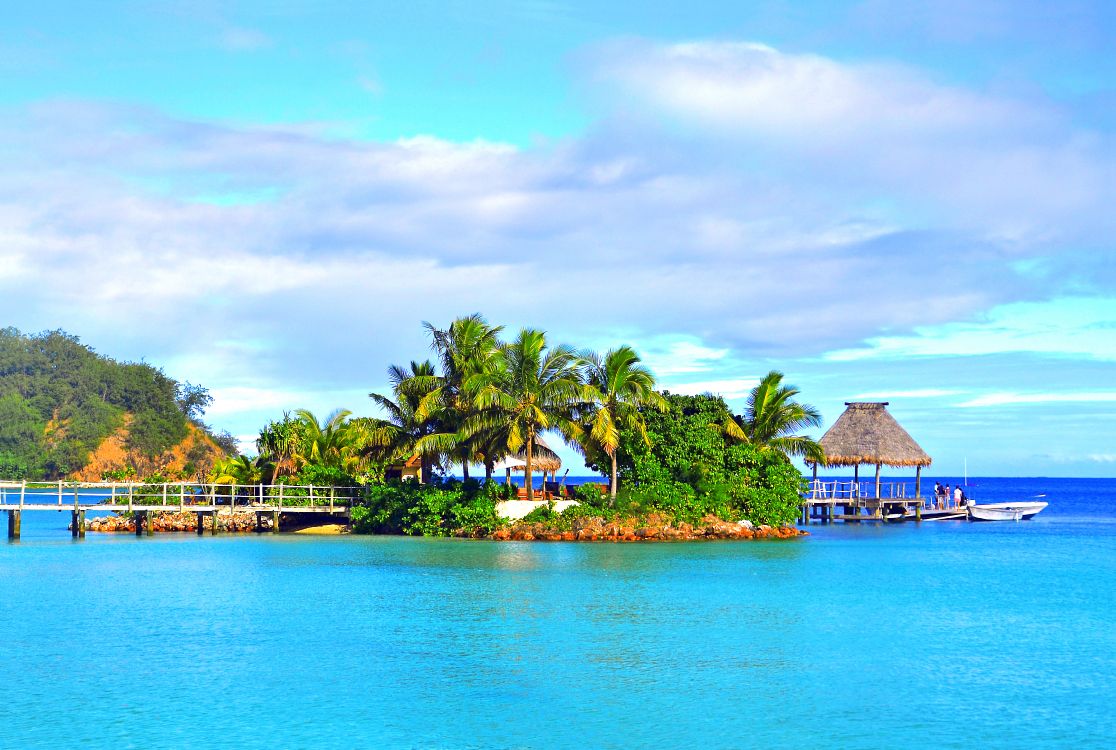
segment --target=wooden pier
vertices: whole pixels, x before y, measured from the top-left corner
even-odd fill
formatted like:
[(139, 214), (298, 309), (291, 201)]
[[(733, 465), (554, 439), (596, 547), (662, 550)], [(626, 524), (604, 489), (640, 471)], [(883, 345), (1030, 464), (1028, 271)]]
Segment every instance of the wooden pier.
[(255, 512), (257, 530), (279, 531), (281, 515), (288, 514), (349, 515), (353, 504), (360, 498), (362, 489), (358, 487), (299, 485), (230, 485), (184, 482), (155, 484), (149, 483), (29, 482), (0, 482), (0, 510), (7, 513), (8, 539), (20, 539), (23, 512), (69, 511), (71, 515), (71, 531), (74, 538), (84, 538), (86, 513), (90, 511), (130, 512), (134, 514), (136, 536), (151, 535), (154, 516), (158, 512), (197, 513), (197, 535), (203, 535), (208, 517), (211, 533), (218, 533), (217, 513)]
[(919, 483), (894, 482), (826, 481), (814, 479), (803, 499), (799, 522), (804, 525), (817, 521), (827, 523), (835, 521), (862, 522), (897, 520), (896, 515), (904, 519), (922, 520), (922, 513), (927, 501), (919, 495)]

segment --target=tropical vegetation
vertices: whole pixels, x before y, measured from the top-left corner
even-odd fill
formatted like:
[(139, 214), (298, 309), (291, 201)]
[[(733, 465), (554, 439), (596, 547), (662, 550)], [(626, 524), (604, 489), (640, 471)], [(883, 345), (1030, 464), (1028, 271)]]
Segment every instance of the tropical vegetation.
[(220, 451), (234, 451), (234, 441), (226, 434), (214, 434), (201, 420), (212, 399), (205, 387), (174, 380), (159, 369), (144, 363), (118, 362), (98, 354), (75, 337), (58, 330), (26, 335), (14, 328), (0, 329), (0, 479), (60, 479), (84, 468), (102, 441), (118, 432), (126, 435), (127, 464), (114, 469), (123, 476), (164, 471), (170, 450), (181, 447), (187, 459), (181, 473), (188, 476), (204, 471)]
[(824, 462), (824, 452), (819, 443), (807, 436), (795, 433), (807, 427), (818, 427), (821, 423), (821, 413), (811, 405), (798, 403), (795, 398), (800, 392), (794, 385), (783, 385), (783, 373), (772, 370), (750, 391), (744, 415), (729, 415), (721, 424), (724, 435), (731, 440), (751, 445), (761, 452), (775, 451), (787, 456), (801, 457), (812, 463)]
[[(795, 400), (799, 392), (773, 371), (751, 393), (744, 415), (734, 415), (722, 399), (710, 395), (683, 396), (657, 391), (654, 375), (631, 346), (620, 346), (602, 355), (551, 343), (543, 331), (526, 328), (505, 339), (504, 330), (477, 314), (456, 319), (444, 328), (425, 322), (433, 357), (387, 368), (390, 392), (369, 394), (383, 416), (355, 419), (340, 411), (321, 424), (305, 411), (267, 426), (257, 442), (264, 473), (270, 469), (276, 477), (295, 477), (325, 465), (366, 487), (364, 506), (353, 510), (354, 529), (377, 533), (445, 534), (456, 528), (489, 529), (496, 523), (495, 503), (515, 489), (492, 481), (495, 464), (508, 459), (521, 463), (527, 497), (532, 498), (539, 439), (555, 432), (585, 456), (587, 464), (609, 478), (607, 492), (595, 486), (579, 491), (580, 511), (610, 516), (654, 513), (692, 522), (711, 514), (769, 524), (789, 523), (797, 514), (802, 478), (789, 458), (820, 456), (816, 443), (798, 432), (817, 422), (817, 411)], [(391, 480), (408, 461), (420, 464), (422, 482)], [(469, 478), (473, 464), (485, 467), (484, 483)], [(460, 467), (464, 482), (447, 478), (454, 465)]]

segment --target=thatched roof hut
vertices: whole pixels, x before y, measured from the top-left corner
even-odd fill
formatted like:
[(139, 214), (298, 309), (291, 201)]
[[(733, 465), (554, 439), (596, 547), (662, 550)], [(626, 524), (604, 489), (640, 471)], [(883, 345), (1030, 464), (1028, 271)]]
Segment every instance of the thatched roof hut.
[[(532, 459), (532, 469), (552, 473), (560, 469), (562, 465), (560, 458), (541, 437), (537, 437), (534, 443), (534, 447)], [(526, 462), (526, 450), (524, 446), (516, 457)]]
[[(819, 442), (825, 453), (825, 466), (854, 466), (855, 481), (859, 481), (859, 468), (861, 464), (875, 465), (876, 498), (880, 495), (880, 465), (899, 467), (916, 467), (916, 496), (921, 494), (921, 467), (932, 465), (932, 459), (886, 409), (888, 402), (846, 402), (846, 410), (823, 436)], [(815, 479), (818, 467), (814, 465)]]
[(861, 464), (880, 464), (897, 467), (922, 467), (931, 465), (932, 459), (886, 409), (888, 402), (846, 402), (846, 410), (820, 440), (828, 466), (855, 466)]
[[(532, 462), (532, 472), (555, 473), (561, 468), (562, 464), (559, 457), (542, 438), (538, 436), (534, 443)], [(516, 454), (508, 457), (496, 464), (496, 470), (524, 472), (526, 463), (526, 445)]]

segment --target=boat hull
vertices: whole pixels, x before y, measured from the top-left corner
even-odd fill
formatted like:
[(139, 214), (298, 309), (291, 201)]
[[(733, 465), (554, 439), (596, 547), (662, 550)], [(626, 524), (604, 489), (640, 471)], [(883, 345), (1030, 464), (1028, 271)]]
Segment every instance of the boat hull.
[(1010, 508), (992, 508), (985, 506), (977, 506), (973, 505), (968, 507), (968, 516), (970, 521), (1017, 521), (1022, 520), (1023, 514), (1021, 510)]
[(1034, 502), (1001, 503), (985, 504), (978, 506), (974, 506), (982, 509), (1001, 510), (1016, 510), (1021, 512), (1021, 520), (1026, 520), (1035, 516), (1047, 507), (1047, 502)]

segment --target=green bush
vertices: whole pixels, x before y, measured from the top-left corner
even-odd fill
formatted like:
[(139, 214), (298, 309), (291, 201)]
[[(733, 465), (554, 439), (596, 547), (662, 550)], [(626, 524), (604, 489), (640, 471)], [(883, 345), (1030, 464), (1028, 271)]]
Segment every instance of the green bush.
[[(677, 521), (695, 522), (708, 513), (727, 520), (748, 519), (757, 524), (781, 525), (791, 523), (797, 518), (804, 480), (787, 458), (776, 451), (760, 451), (751, 445), (727, 442), (715, 426), (723, 423), (730, 413), (723, 399), (710, 395), (684, 396), (665, 393), (669, 409), (662, 413), (650, 409), (644, 414), (650, 446), (632, 431), (622, 431), (618, 459), (621, 490), (615, 504), (608, 506), (606, 515), (637, 515), (656, 511), (670, 515)], [(590, 495), (584, 502), (594, 504)]]
[(493, 481), (483, 485), (474, 480), (464, 483), (452, 480), (440, 483), (422, 484), (412, 481), (393, 480), (370, 485), (366, 488), (361, 504), (352, 510), (353, 529), (357, 533), (400, 534), (430, 536), (447, 536), (461, 528), (487, 533), (498, 527), (501, 523), (496, 513), (496, 503), (500, 501), (506, 491)]

